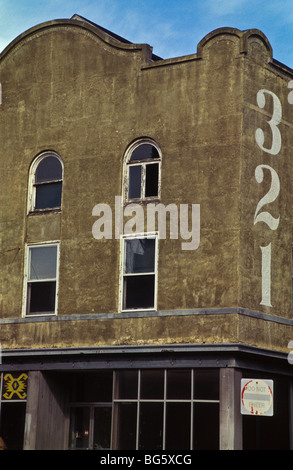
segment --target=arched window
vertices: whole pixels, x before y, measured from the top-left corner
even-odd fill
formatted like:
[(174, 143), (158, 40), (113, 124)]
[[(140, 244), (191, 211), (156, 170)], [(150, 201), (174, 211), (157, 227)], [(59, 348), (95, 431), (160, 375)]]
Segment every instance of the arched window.
[(59, 155), (53, 152), (47, 152), (38, 156), (33, 163), (31, 168), (30, 175), (29, 202), (29, 211), (50, 210), (61, 208), (63, 174), (63, 166)]
[(160, 189), (161, 153), (159, 148), (155, 142), (149, 139), (144, 139), (137, 141), (131, 145), (126, 154), (125, 162), (126, 166), (125, 171), (125, 178), (124, 182), (125, 186), (124, 195), (126, 201), (139, 200), (147, 200), (150, 198), (160, 198)]

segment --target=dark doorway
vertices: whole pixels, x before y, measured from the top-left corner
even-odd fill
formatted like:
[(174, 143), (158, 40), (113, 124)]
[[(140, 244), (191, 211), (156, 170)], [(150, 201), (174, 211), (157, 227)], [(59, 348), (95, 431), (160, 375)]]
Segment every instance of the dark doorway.
[(25, 423), (25, 419), (26, 403), (14, 402), (7, 403), (1, 403), (0, 424), (0, 435), (4, 441), (8, 450), (22, 450), (23, 448), (24, 429)]

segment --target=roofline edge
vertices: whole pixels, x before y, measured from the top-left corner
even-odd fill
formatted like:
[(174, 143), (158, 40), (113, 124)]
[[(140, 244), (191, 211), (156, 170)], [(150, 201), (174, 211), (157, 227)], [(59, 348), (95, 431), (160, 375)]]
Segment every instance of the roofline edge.
[(96, 36), (102, 41), (113, 48), (131, 52), (136, 52), (141, 51), (144, 61), (148, 62), (152, 60), (152, 47), (147, 44), (137, 44), (129, 42), (123, 42), (113, 38), (97, 26), (91, 24), (85, 20), (83, 21), (75, 19), (56, 19), (38, 24), (28, 29), (19, 35), (6, 46), (0, 53), (0, 60), (7, 56), (14, 47), (29, 37), (41, 31), (49, 30), (51, 28), (61, 26), (71, 26), (89, 31)]

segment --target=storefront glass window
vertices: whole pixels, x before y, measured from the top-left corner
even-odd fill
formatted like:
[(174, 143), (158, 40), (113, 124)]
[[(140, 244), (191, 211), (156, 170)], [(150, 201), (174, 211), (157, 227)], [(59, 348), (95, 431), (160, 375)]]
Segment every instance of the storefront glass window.
[[(201, 371), (189, 369), (155, 370), (123, 371), (115, 372), (114, 418), (115, 426), (113, 430), (113, 449), (167, 450), (190, 449), (219, 449), (219, 375), (217, 370)], [(127, 395), (127, 383), (131, 392)]]

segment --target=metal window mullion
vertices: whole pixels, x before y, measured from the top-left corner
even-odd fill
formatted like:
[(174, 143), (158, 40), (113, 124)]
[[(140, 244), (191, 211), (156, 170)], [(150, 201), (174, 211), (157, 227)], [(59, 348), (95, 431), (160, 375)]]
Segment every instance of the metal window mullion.
[(88, 443), (89, 449), (93, 449), (94, 433), (94, 407), (91, 403), (90, 409), (89, 424), (89, 439)]
[(211, 399), (194, 399), (194, 401), (193, 399), (194, 403), (220, 403), (220, 400), (214, 399), (215, 400)]
[[(158, 399), (150, 399), (144, 398), (146, 399), (139, 399), (140, 403), (164, 403), (164, 401), (167, 403), (189, 403), (192, 401), (189, 399), (168, 399), (164, 400), (164, 398)], [(137, 399), (130, 399), (124, 398), (126, 399), (115, 399), (114, 402), (117, 403), (133, 403), (137, 402)], [(196, 402), (206, 402), (211, 403), (213, 402), (218, 403), (218, 400), (193, 400)], [(110, 406), (109, 403), (106, 403), (105, 406)]]
[(35, 182), (33, 183), (35, 187), (43, 185), (50, 184), (54, 183), (63, 182), (63, 179), (57, 179), (55, 180), (51, 180), (45, 181)]
[(127, 166), (135, 166), (144, 164), (148, 164), (157, 163), (161, 161), (160, 157), (156, 157), (158, 158), (153, 158), (137, 160), (134, 160), (127, 163)]
[(162, 450), (165, 450), (166, 444), (166, 406), (167, 400), (166, 402), (167, 392), (167, 369), (164, 369), (164, 387), (163, 406), (163, 435)]
[(115, 400), (117, 395), (118, 387), (118, 375), (116, 371), (114, 370), (112, 374), (113, 381), (112, 386), (112, 406), (111, 427), (111, 434), (110, 438), (111, 440), (110, 445), (110, 449), (112, 450), (117, 448), (118, 430), (118, 404), (116, 404)]
[(191, 412), (190, 421), (190, 450), (193, 450), (193, 436), (194, 418), (194, 369), (191, 369), (191, 405), (190, 414)]
[(138, 382), (137, 401), (137, 410), (136, 429), (136, 450), (140, 449), (139, 448), (139, 431), (140, 421), (139, 417), (140, 413), (140, 403), (141, 385), (141, 371), (139, 368), (138, 373)]
[(114, 403), (136, 403), (137, 401), (137, 399), (133, 399), (131, 398), (129, 399), (125, 398), (123, 399), (114, 399)]
[(124, 273), (124, 277), (129, 277), (149, 275), (154, 275), (156, 274), (154, 270), (153, 272), (149, 272), (135, 273)]
[(143, 199), (145, 199), (145, 194), (146, 176), (146, 166), (144, 162), (141, 166), (141, 194), (140, 198)]

